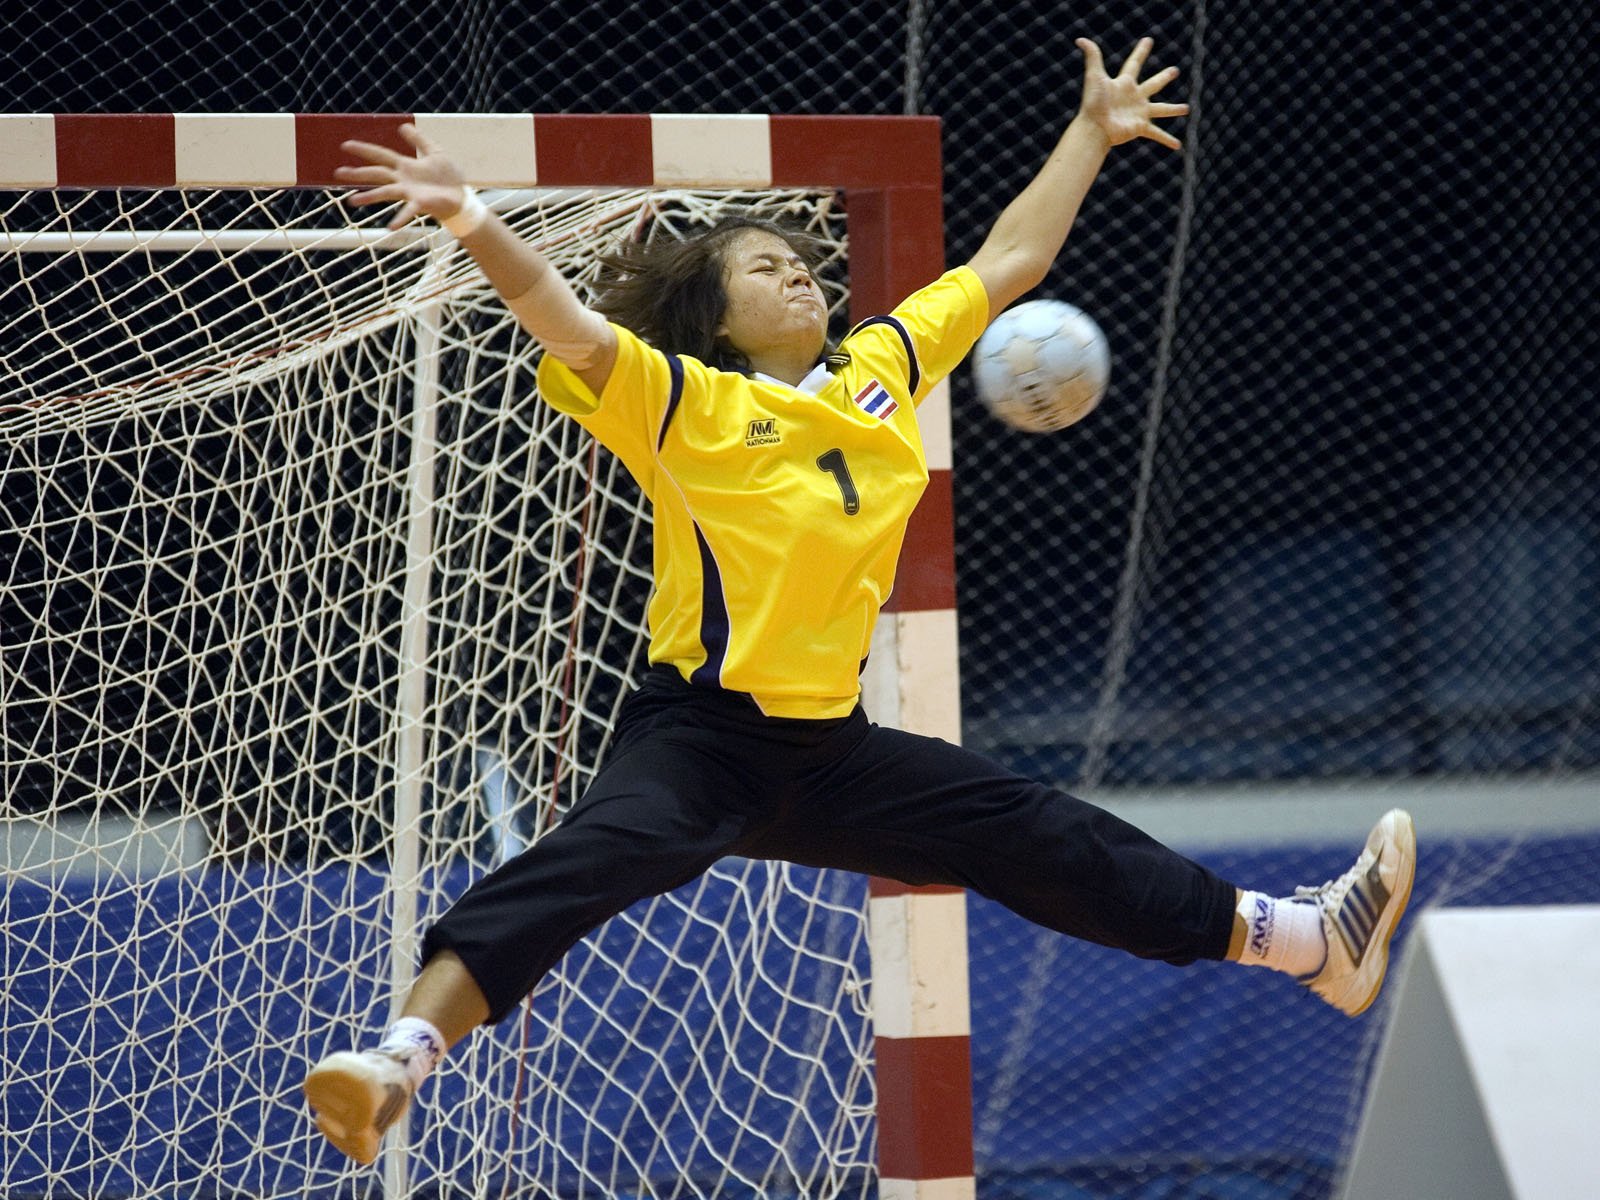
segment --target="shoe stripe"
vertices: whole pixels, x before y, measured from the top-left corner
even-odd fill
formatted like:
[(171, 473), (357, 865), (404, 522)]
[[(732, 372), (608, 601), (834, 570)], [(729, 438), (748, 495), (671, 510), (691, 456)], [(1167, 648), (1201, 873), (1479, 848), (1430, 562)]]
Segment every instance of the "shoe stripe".
[(1351, 917), (1355, 924), (1359, 938), (1363, 945), (1371, 938), (1376, 924), (1376, 918), (1369, 908), (1358, 908), (1350, 910)]
[(1352, 957), (1359, 961), (1370, 941), (1375, 924), (1375, 920), (1369, 908), (1358, 905), (1348, 905), (1341, 908), (1340, 919), (1348, 933), (1352, 944)]
[(1341, 912), (1354, 922), (1362, 938), (1369, 936), (1375, 921), (1375, 915), (1371, 906), (1361, 894), (1358, 888), (1351, 888), (1350, 898), (1355, 902), (1344, 907)]
[(1361, 917), (1353, 905), (1346, 903), (1338, 910), (1337, 920), (1344, 933), (1347, 946), (1351, 948), (1352, 956), (1359, 957), (1359, 950), (1366, 940), (1366, 930)]
[(1347, 953), (1354, 963), (1359, 964), (1369, 941), (1357, 924), (1348, 909), (1341, 909), (1336, 922)]
[(1382, 882), (1377, 866), (1375, 862), (1363, 881), (1364, 885), (1353, 889), (1361, 894), (1363, 902), (1371, 913), (1371, 922), (1374, 927), (1379, 923), (1384, 913), (1390, 906), (1391, 892)]
[(387, 1098), (375, 1115), (372, 1124), (380, 1136), (400, 1115), (406, 1107), (409, 1097), (406, 1089), (394, 1084), (386, 1085)]
[(1353, 885), (1347, 895), (1347, 899), (1354, 903), (1358, 911), (1357, 915), (1361, 918), (1366, 927), (1370, 929), (1376, 918), (1376, 914), (1368, 898), (1358, 884)]
[(1347, 951), (1355, 964), (1360, 965), (1372, 941), (1374, 933), (1391, 898), (1390, 892), (1382, 883), (1375, 864), (1364, 878), (1354, 881), (1338, 911), (1336, 920)]

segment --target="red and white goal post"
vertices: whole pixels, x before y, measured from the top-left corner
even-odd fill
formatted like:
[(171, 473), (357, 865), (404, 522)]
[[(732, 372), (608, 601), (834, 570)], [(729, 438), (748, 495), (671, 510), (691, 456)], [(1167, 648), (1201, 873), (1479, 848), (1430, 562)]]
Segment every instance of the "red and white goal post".
[[(798, 216), (836, 246), (849, 278), (834, 304), (851, 321), (883, 311), (944, 268), (939, 124), (934, 118), (626, 115), (21, 115), (0, 115), (0, 291), (6, 355), (0, 422), (7, 573), (0, 583), (0, 770), (3, 774), (7, 986), (0, 1009), (8, 1098), (0, 1115), (6, 1195), (344, 1194), (354, 1167), (325, 1152), (299, 1105), (298, 1082), (309, 1060), (374, 1036), (414, 971), (418, 930), (475, 874), (546, 829), (589, 779), (644, 641), (648, 517), (619, 466), (532, 397), (536, 354), (452, 239), (430, 226), (387, 232), (384, 213), (345, 209), (332, 175), (351, 136), (396, 146), (406, 118), (449, 149), (488, 200), (584, 287), (596, 251), (645, 224), (664, 236), (733, 202)], [(973, 1195), (964, 895), (770, 864), (725, 862), (698, 884), (624, 914), (573, 951), (518, 1018), (459, 1051), (385, 1155), (385, 1194), (499, 1194), (507, 1186), (565, 1195), (849, 1195), (952, 1200)], [(959, 740), (948, 391), (942, 385), (920, 410), (932, 481), (916, 516), (866, 676), (869, 710), (879, 722)]]

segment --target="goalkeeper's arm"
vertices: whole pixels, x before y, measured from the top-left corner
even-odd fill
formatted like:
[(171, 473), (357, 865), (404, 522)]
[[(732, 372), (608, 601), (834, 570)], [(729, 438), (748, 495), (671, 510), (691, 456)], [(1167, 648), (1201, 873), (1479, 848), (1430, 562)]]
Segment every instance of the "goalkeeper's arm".
[(455, 163), (411, 124), (403, 124), (400, 133), (418, 152), (410, 158), (386, 147), (359, 141), (344, 142), (343, 149), (369, 165), (339, 167), (335, 176), (342, 181), (367, 185), (349, 198), (357, 206), (401, 202), (388, 227), (397, 229), (419, 215), (431, 216), (453, 231), (526, 331), (544, 345), (545, 351), (570, 366), (596, 396), (601, 394), (616, 359), (616, 335), (604, 319), (581, 302), (572, 288), (542, 253), (518, 236), (467, 187)]

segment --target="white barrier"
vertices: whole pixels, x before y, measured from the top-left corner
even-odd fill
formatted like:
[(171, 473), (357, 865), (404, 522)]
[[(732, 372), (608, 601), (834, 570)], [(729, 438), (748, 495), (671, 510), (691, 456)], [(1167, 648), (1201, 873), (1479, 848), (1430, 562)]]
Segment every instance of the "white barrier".
[(1589, 1200), (1600, 1197), (1600, 906), (1434, 910), (1421, 915), (1405, 957), (1391, 1021), (1373, 1078), (1342, 1194), (1348, 1200)]

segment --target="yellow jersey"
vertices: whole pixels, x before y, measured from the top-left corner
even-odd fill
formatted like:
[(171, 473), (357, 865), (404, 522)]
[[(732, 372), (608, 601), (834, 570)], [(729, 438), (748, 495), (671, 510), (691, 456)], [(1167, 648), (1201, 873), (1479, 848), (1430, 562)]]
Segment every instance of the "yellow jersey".
[(860, 323), (839, 345), (846, 361), (831, 373), (820, 367), (798, 387), (763, 376), (718, 371), (692, 358), (661, 353), (619, 325), (616, 364), (598, 398), (565, 365), (546, 354), (536, 376), (543, 399), (573, 418), (622, 460), (653, 505), (654, 590), (649, 608), (650, 662), (670, 664), (690, 683), (746, 693), (767, 716), (825, 718), (849, 715), (860, 695), (859, 679), (879, 610), (889, 595), (908, 519), (929, 479), (915, 407), (967, 354), (988, 321), (988, 298), (977, 275), (961, 266), (912, 295), (888, 315)]

